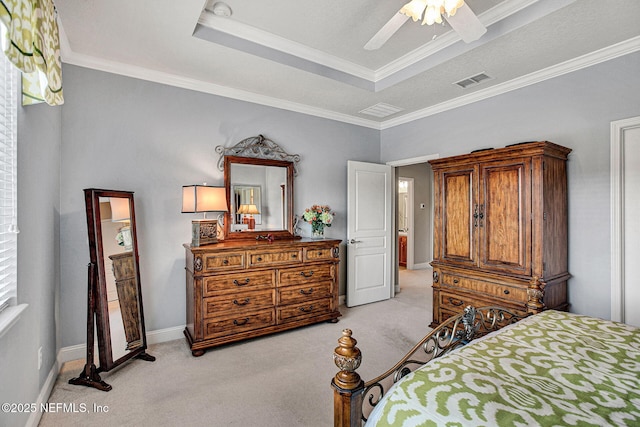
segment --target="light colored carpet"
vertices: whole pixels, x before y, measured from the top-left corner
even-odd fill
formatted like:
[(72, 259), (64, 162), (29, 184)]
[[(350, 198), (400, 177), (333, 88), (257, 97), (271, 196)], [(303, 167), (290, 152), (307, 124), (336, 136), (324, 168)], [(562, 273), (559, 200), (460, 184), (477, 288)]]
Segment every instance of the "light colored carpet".
[[(342, 316), (337, 324), (323, 323), (209, 350), (202, 357), (194, 358), (183, 339), (150, 346), (148, 352), (158, 359), (152, 363), (134, 360), (111, 372), (102, 374), (102, 379), (114, 387), (109, 393), (67, 383), (69, 379), (78, 375), (84, 364), (84, 359), (64, 364), (49, 399), (51, 403), (86, 405), (87, 413), (44, 413), (39, 426), (174, 426), (178, 425), (239, 426), (330, 426), (333, 422), (333, 396), (330, 381), (337, 371), (331, 357), (344, 328), (351, 328), (363, 355), (363, 362), (358, 372), (366, 380), (388, 369), (430, 330), (428, 326), (432, 319), (431, 270), (402, 270), (400, 275), (401, 292), (393, 299), (352, 308), (341, 307)], [(108, 409), (107, 413), (95, 413), (94, 404)]]

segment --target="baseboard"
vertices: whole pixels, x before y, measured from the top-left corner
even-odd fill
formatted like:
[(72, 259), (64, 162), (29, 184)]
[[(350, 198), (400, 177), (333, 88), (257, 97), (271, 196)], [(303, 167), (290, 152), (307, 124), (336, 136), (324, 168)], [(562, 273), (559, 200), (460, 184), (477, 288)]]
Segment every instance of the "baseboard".
[(339, 305), (344, 305), (346, 301), (346, 295), (340, 295), (339, 298)]
[(414, 264), (412, 269), (416, 270), (423, 269), (427, 269), (431, 268), (431, 266), (429, 262), (424, 262), (426, 263), (420, 263)]
[[(36, 402), (35, 403), (37, 408), (41, 408), (41, 404), (46, 403), (48, 400), (51, 393), (59, 372), (61, 365), (56, 361), (52, 367), (42, 388)], [(27, 427), (37, 427), (40, 421), (43, 411), (37, 410), (32, 412), (25, 425)]]
[[(147, 333), (147, 343), (150, 345), (174, 340), (183, 338), (184, 325), (180, 326), (174, 327), (148, 332)], [(63, 363), (74, 360), (83, 359), (86, 357), (86, 344), (81, 344), (77, 345), (62, 348), (58, 353), (57, 362), (60, 368), (62, 367)]]

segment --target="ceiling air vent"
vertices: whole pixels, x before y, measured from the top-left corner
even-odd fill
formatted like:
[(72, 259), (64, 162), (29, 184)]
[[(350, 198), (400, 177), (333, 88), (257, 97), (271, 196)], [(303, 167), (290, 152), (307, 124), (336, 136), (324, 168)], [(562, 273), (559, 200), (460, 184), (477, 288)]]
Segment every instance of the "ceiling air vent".
[(362, 110), (358, 112), (360, 113), (373, 116), (380, 118), (383, 118), (404, 110), (403, 108), (398, 107), (388, 104), (383, 103), (379, 103), (372, 106)]
[(454, 84), (459, 86), (464, 89), (465, 89), (471, 86), (478, 84), (483, 81), (492, 79), (493, 78), (484, 73), (480, 73), (471, 77), (469, 77), (454, 83)]

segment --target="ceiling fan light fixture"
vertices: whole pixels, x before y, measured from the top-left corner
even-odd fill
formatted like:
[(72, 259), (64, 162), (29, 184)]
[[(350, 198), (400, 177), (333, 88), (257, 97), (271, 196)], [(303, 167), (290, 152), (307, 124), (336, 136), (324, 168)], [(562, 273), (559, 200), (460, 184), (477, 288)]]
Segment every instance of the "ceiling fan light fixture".
[(413, 0), (403, 6), (399, 13), (401, 13), (412, 18), (414, 22), (420, 20), (424, 15), (423, 25), (432, 25), (435, 23), (441, 24), (443, 15), (445, 13), (450, 17), (455, 15), (456, 11), (465, 4), (463, 0)]
[(414, 22), (420, 20), (423, 14), (425, 9), (427, 6), (428, 0), (413, 0), (401, 7), (400, 13), (401, 13), (412, 18)]

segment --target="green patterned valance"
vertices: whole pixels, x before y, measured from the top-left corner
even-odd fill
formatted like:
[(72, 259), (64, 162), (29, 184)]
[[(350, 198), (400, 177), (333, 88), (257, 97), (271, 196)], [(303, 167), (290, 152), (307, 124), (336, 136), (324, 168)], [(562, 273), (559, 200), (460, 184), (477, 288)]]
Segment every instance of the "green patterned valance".
[(0, 0), (0, 20), (4, 26), (6, 45), (4, 49), (6, 57), (23, 72), (23, 105), (45, 101), (50, 105), (60, 105), (64, 103), (62, 87), (62, 77), (58, 31), (55, 8), (52, 0)]

